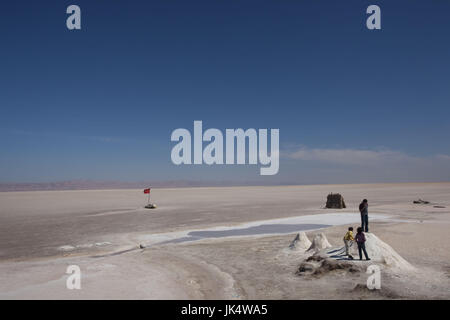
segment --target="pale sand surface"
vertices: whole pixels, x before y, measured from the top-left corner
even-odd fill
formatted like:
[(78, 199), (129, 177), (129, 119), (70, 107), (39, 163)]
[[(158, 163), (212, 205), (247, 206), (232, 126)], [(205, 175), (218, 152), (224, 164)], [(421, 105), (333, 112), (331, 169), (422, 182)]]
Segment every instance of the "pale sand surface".
[[(0, 192), (0, 298), (7, 299), (37, 298), (42, 299), (235, 299), (245, 298), (256, 299), (376, 299), (405, 298), (450, 299), (450, 183), (417, 184), (391, 184), (251, 187), (156, 189), (152, 190), (152, 201), (159, 205), (156, 210), (143, 209), (147, 199), (141, 190)], [(164, 241), (182, 238), (193, 232), (210, 235), (217, 231), (258, 227), (277, 231), (280, 224), (291, 225), (319, 224), (333, 246), (341, 246), (343, 234), (349, 224), (356, 227), (359, 220), (358, 205), (362, 198), (369, 198), (372, 232), (389, 245), (418, 270), (413, 274), (398, 274), (387, 269), (382, 273), (383, 290), (375, 292), (352, 290), (356, 285), (365, 283), (368, 275), (335, 273), (316, 278), (299, 277), (295, 274), (302, 257), (285, 250), (297, 232), (290, 229), (285, 233), (248, 236), (207, 238), (199, 241), (160, 243)], [(80, 265), (82, 273), (82, 290), (66, 290), (66, 267), (72, 264)], [(342, 210), (323, 209), (328, 192), (342, 193), (349, 208)], [(419, 198), (431, 201), (431, 205), (416, 205), (411, 202)], [(310, 239), (318, 231), (306, 229)], [(144, 244), (147, 249), (139, 249), (138, 244)], [(433, 205), (441, 205), (447, 208), (434, 208)], [(330, 213), (342, 215), (331, 218)]]

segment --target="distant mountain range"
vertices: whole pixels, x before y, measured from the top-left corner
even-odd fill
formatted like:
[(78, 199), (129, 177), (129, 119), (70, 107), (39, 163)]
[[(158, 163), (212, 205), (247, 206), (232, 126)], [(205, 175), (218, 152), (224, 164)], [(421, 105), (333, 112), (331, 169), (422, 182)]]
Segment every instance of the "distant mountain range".
[(76, 180), (69, 180), (71, 181), (48, 182), (14, 183), (0, 183), (0, 192), (17, 191), (69, 190), (89, 190), (122, 189), (135, 189), (151, 187), (168, 188), (199, 187), (226, 186), (236, 186), (257, 185), (261, 185), (261, 183), (250, 182), (214, 181), (191, 181), (187, 180), (165, 181), (158, 181), (148, 182), (150, 181), (134, 182), (108, 181)]

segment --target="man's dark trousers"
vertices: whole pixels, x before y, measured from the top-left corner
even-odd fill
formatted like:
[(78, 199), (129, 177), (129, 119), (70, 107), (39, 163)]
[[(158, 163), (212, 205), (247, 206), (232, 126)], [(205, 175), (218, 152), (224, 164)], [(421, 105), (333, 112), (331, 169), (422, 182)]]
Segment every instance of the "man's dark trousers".
[(368, 214), (363, 215), (362, 213), (361, 215), (361, 228), (365, 231), (363, 232), (368, 232)]

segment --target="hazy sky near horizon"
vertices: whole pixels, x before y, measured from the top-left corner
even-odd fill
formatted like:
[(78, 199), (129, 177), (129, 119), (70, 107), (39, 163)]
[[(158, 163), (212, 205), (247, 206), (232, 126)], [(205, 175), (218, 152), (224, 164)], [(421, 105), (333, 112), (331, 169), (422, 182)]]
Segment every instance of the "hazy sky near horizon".
[[(3, 2), (0, 8), (0, 182), (35, 182), (79, 179), (135, 181), (148, 180), (220, 180), (271, 183), (326, 183), (420, 181), (450, 181), (450, 34), (450, 1), (426, 0), (371, 1), (355, 0), (338, 1), (194, 0), (121, 0), (25, 1)], [(205, 128), (280, 128), (280, 172), (274, 176), (259, 176), (259, 165), (231, 166), (174, 166), (170, 159), (172, 131), (177, 128), (192, 129), (194, 120), (202, 120)], [(366, 8), (371, 4), (380, 5), (382, 15), (382, 30), (370, 31), (365, 28)], [(82, 13), (82, 31), (69, 31), (66, 27), (66, 7), (72, 4), (80, 5)]]

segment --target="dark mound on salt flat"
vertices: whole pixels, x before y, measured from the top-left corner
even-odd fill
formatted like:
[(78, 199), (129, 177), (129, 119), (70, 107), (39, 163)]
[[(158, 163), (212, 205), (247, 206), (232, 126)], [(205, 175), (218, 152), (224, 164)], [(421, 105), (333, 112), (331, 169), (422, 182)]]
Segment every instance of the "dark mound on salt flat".
[(327, 197), (326, 208), (340, 209), (345, 208), (346, 208), (346, 205), (344, 199), (342, 195), (337, 193), (336, 194), (330, 193)]

